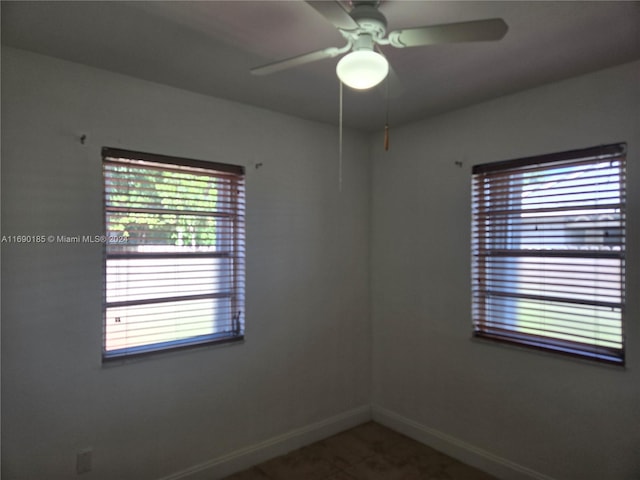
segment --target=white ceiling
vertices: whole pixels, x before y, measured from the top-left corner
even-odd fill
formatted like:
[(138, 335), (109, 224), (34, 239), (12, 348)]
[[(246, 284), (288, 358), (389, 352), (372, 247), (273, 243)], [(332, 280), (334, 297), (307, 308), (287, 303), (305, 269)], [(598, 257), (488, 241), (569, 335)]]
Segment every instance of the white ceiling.
[[(52, 1), (48, 2), (2, 1), (2, 44), (13, 46), (217, 97), (225, 98), (319, 121), (338, 123), (338, 81), (335, 75), (335, 57), (263, 77), (250, 75), (251, 67), (330, 46), (341, 46), (345, 43), (338, 31), (310, 6), (300, 1), (214, 1), (206, 2)], [(388, 31), (399, 28), (501, 17), (510, 27), (503, 41), (464, 43), (402, 49), (383, 48), (401, 81), (401, 92), (393, 85), (389, 105), (390, 125), (398, 125), (495, 97), (640, 58), (640, 2), (588, 1), (453, 2), (384, 0), (380, 8), (388, 19)], [(362, 92), (344, 89), (344, 124), (370, 132), (383, 127), (386, 114), (385, 88)]]

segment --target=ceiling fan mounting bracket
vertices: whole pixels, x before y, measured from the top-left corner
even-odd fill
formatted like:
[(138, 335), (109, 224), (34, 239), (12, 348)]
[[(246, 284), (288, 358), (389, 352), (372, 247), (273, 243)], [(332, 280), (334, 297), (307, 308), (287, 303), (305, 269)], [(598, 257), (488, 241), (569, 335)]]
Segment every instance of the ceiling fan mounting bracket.
[(395, 31), (391, 32), (386, 40), (386, 44), (390, 45), (396, 48), (402, 48), (406, 47), (406, 45), (402, 43), (400, 39), (402, 31), (400, 29), (399, 31)]

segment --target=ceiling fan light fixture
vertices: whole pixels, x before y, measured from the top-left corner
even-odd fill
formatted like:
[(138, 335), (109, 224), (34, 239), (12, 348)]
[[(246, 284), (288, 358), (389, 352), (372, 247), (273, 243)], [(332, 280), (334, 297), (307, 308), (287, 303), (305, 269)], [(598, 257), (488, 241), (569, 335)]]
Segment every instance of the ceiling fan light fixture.
[(387, 76), (389, 69), (389, 64), (384, 56), (376, 52), (369, 50), (358, 50), (345, 55), (338, 63), (336, 69), (337, 75), (344, 84), (352, 88), (360, 90), (371, 88), (379, 84)]

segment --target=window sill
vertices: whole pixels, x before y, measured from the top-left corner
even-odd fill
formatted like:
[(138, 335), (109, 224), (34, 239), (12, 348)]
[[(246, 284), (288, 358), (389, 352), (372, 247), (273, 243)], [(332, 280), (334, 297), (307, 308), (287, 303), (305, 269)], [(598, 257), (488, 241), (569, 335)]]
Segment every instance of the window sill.
[(578, 354), (574, 354), (560, 350), (555, 350), (543, 347), (538, 347), (534, 345), (519, 344), (505, 340), (494, 338), (472, 335), (470, 340), (474, 343), (491, 346), (495, 348), (522, 352), (560, 360), (569, 361), (584, 365), (597, 366), (617, 371), (627, 371), (625, 362), (610, 361), (591, 358)]
[(243, 345), (245, 342), (245, 336), (239, 336), (213, 342), (191, 345), (187, 345), (175, 348), (145, 352), (131, 355), (108, 358), (102, 358), (102, 368), (116, 367), (128, 364), (133, 364), (155, 360), (180, 356), (197, 352), (202, 352), (213, 349), (225, 348), (238, 345)]

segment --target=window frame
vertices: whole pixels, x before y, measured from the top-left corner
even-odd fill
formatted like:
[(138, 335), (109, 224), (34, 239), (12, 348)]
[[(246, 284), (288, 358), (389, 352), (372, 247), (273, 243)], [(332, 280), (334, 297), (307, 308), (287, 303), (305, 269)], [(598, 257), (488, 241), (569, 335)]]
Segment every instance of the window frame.
[[(199, 347), (244, 341), (245, 243), (245, 187), (245, 170), (243, 166), (183, 158), (107, 147), (102, 147), (103, 187), (103, 224), (106, 241), (103, 245), (102, 277), (103, 281), (102, 296), (103, 329), (102, 342), (102, 359), (103, 363)], [(224, 230), (209, 248), (217, 251), (220, 243), (225, 243), (224, 253), (204, 252), (202, 256), (194, 252), (170, 250), (184, 248), (173, 246), (163, 238), (156, 244), (166, 248), (169, 253), (141, 253), (140, 248), (135, 253), (125, 253), (131, 251), (127, 243), (114, 245), (115, 235), (109, 228), (109, 214), (113, 215), (114, 201), (110, 202), (108, 180), (117, 177), (117, 173), (107, 174), (107, 164), (138, 166), (140, 171), (148, 168), (161, 172), (167, 172), (208, 177), (221, 191), (212, 202), (216, 205), (221, 204), (231, 213), (225, 213), (227, 228), (215, 226), (213, 231)], [(189, 258), (212, 262), (210, 267), (204, 267), (193, 275), (204, 275), (205, 280), (213, 280), (208, 288), (212, 290), (218, 281), (226, 281), (230, 289), (229, 294), (211, 294), (199, 296), (208, 299), (213, 332), (180, 338), (181, 333), (176, 333), (171, 340), (107, 350), (108, 332), (107, 320), (109, 309), (130, 306), (135, 308), (145, 304), (160, 304), (174, 301), (176, 305), (185, 300), (180, 295), (168, 294), (154, 294), (152, 299), (133, 300), (122, 302), (108, 302), (109, 282), (113, 275), (108, 266), (109, 260), (154, 259), (162, 256), (170, 261), (177, 271), (185, 266), (179, 262)], [(214, 322), (213, 317), (218, 315), (215, 305), (218, 298), (226, 299), (230, 302), (225, 314)], [(219, 219), (221, 214), (219, 210), (212, 211), (202, 210), (202, 218)], [(229, 267), (216, 266), (214, 258), (223, 258), (229, 261)], [(232, 329), (221, 332), (214, 331), (218, 323), (228, 326), (232, 324)], [(140, 208), (130, 203), (126, 213), (139, 213)], [(165, 212), (159, 207), (150, 214), (161, 215)], [(162, 194), (150, 194), (151, 199), (163, 199)], [(180, 273), (174, 273), (174, 285), (182, 286), (176, 278)], [(182, 309), (175, 305), (172, 310), (178, 315)], [(175, 196), (187, 202), (188, 194)], [(224, 189), (221, 185), (223, 181), (228, 184)], [(155, 289), (162, 290), (161, 286), (155, 285)], [(172, 278), (170, 274), (163, 278)], [(141, 178), (145, 175), (139, 172)]]
[[(626, 196), (626, 143), (618, 143), (583, 149), (477, 165), (472, 168), (472, 313), (473, 337), (481, 339), (563, 354), (594, 361), (625, 366), (625, 282)], [(513, 188), (511, 182), (529, 169), (542, 172), (574, 165), (582, 161), (591, 166), (609, 161), (611, 170), (614, 162), (618, 162), (619, 203), (612, 203), (617, 210), (619, 229), (614, 232), (620, 242), (609, 253), (584, 250), (583, 254), (573, 244), (574, 250), (555, 248), (562, 240), (557, 239), (557, 231), (550, 234), (555, 238), (536, 245), (540, 250), (523, 250), (523, 239), (531, 237), (540, 241), (544, 233), (527, 233), (520, 224), (514, 227), (513, 218), (521, 221), (527, 205), (515, 205), (519, 188), (524, 191), (522, 179), (519, 187)], [(547, 258), (568, 258), (572, 256), (581, 268), (580, 259), (591, 259), (599, 257), (619, 260), (619, 278), (611, 273), (612, 284), (619, 284), (619, 304), (615, 312), (619, 314), (620, 348), (597, 346), (596, 339), (590, 344), (567, 339), (573, 332), (563, 334), (561, 328), (553, 327), (541, 335), (525, 332), (522, 310), (510, 305), (509, 301), (517, 302), (520, 294), (504, 293), (520, 287), (506, 286), (509, 282), (520, 284), (524, 276), (520, 262), (527, 257), (542, 259), (543, 267), (534, 267), (533, 273), (526, 274), (545, 276), (539, 283), (544, 287), (559, 279), (546, 280)], [(562, 302), (569, 305), (577, 300), (571, 297), (571, 286), (567, 286), (566, 298), (550, 296), (545, 288), (540, 289), (541, 303), (556, 307)], [(563, 209), (557, 208), (554, 214), (570, 216), (576, 209), (569, 201)], [(591, 272), (580, 273), (581, 277), (571, 279), (571, 273), (559, 278), (577, 281), (588, 279)], [(597, 308), (605, 308), (595, 299), (584, 301), (585, 311), (593, 305)], [(512, 234), (520, 243), (520, 248), (509, 249)], [(577, 239), (567, 243), (586, 241), (587, 233), (576, 233)], [(536, 316), (530, 325), (545, 326), (545, 321)], [(577, 195), (593, 193), (585, 184)], [(590, 324), (587, 320), (578, 322), (577, 329)], [(492, 258), (504, 255), (500, 263)], [(509, 266), (509, 261), (519, 264), (514, 268)], [(594, 260), (594, 271), (600, 268)], [(570, 312), (572, 316), (579, 317), (578, 313)], [(498, 177), (500, 188), (495, 185)]]

